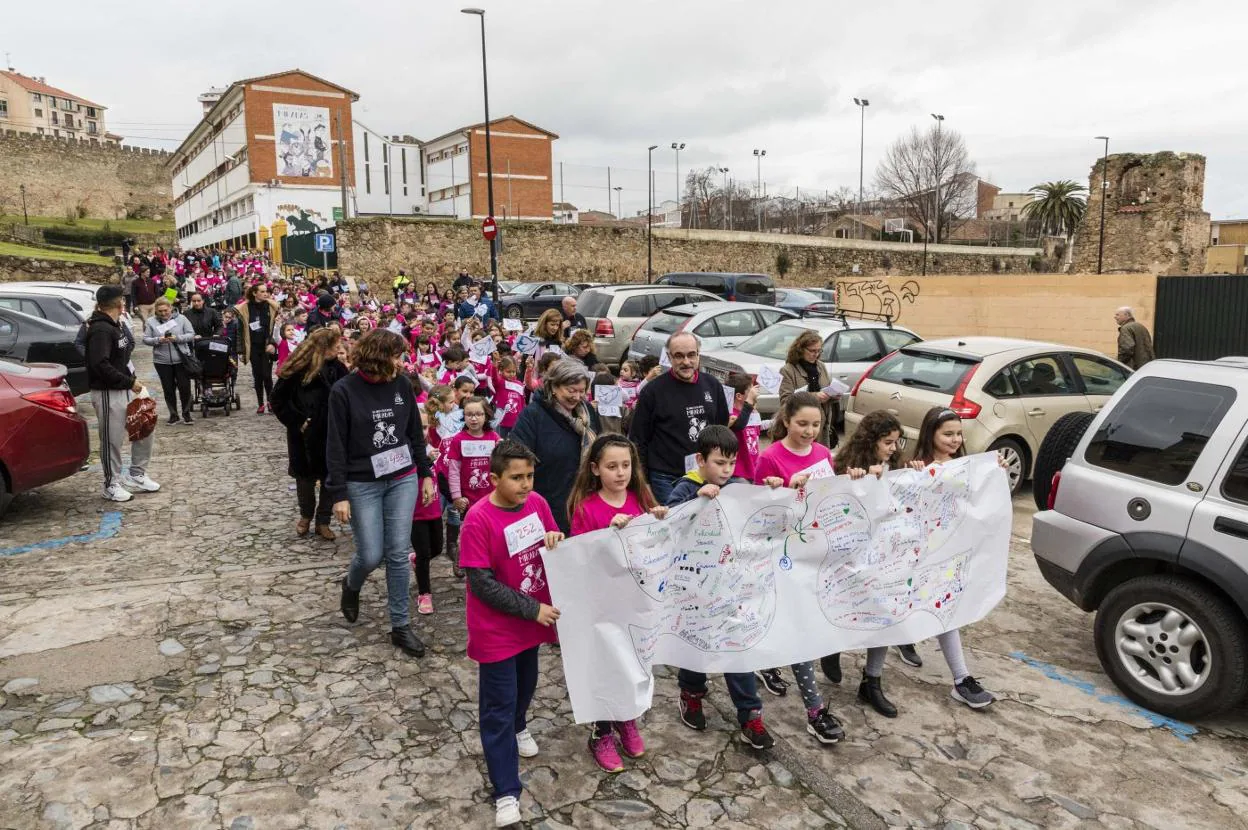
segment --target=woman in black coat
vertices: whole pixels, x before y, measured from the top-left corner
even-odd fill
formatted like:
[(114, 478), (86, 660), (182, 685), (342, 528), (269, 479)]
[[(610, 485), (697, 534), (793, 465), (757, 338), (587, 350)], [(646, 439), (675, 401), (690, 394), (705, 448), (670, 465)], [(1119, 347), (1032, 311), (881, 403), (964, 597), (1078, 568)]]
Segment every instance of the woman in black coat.
[[(325, 492), (324, 481), (327, 473), (326, 454), (329, 392), (336, 381), (349, 373), (337, 358), (341, 333), (335, 326), (312, 331), (284, 363), (271, 396), (272, 410), (287, 429), (288, 474), (295, 479), (300, 512), (296, 528), (297, 535), (306, 535), (315, 518), (315, 534), (331, 542), (336, 538), (330, 526), (333, 505), (341, 494)], [(317, 482), (321, 484), (319, 503), (317, 499)]]
[(539, 459), (535, 470), (534, 490), (546, 500), (557, 523), (565, 535), (571, 531), (566, 502), (578, 472), (583, 451), (594, 441), (600, 429), (597, 413), (585, 403), (589, 377), (582, 362), (565, 357), (552, 364), (544, 374), (541, 400), (534, 398), (521, 413), (508, 438), (531, 448)]

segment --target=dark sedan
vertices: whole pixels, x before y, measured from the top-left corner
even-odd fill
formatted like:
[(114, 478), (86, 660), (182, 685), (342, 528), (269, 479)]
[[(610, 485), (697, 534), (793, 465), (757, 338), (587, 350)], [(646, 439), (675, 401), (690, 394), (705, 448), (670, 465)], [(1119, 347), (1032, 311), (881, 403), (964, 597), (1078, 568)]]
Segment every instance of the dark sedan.
[(561, 282), (522, 282), (506, 294), (500, 296), (499, 301), (502, 307), (502, 314), (506, 317), (514, 319), (535, 319), (549, 309), (559, 309), (564, 298), (568, 296), (576, 297), (580, 293), (573, 285)]
[(776, 306), (795, 313), (803, 317), (829, 313), (835, 310), (835, 304), (828, 302), (826, 298), (820, 294), (810, 290), (790, 288), (776, 288)]
[(7, 291), (0, 287), (0, 307), (42, 318), (58, 324), (76, 327), (87, 318), (78, 307), (68, 299), (50, 294), (41, 294), (14, 292)]
[(77, 327), (65, 326), (28, 314), (0, 307), (0, 358), (26, 364), (43, 363), (62, 364), (68, 371), (66, 379), (70, 389), (74, 395), (84, 394), (88, 389), (85, 358), (78, 350), (74, 342), (78, 332)]

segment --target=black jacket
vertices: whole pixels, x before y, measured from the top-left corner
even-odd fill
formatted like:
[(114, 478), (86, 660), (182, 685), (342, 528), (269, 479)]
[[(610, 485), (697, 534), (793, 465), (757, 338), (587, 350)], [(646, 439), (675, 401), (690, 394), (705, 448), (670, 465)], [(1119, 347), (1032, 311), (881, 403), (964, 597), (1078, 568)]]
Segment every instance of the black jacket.
[[(553, 407), (540, 400), (532, 400), (521, 413), (508, 438), (528, 446), (538, 457), (534, 479), (534, 490), (545, 498), (560, 529), (566, 534), (570, 533), (570, 524), (567, 509), (568, 498), (579, 469), (582, 451), (581, 439), (568, 419), (554, 411)], [(600, 427), (596, 412), (591, 407), (588, 411), (591, 430), (598, 434)]]
[(221, 316), (217, 310), (206, 305), (201, 310), (190, 307), (184, 309), (183, 314), (190, 322), (196, 335), (202, 338), (207, 338), (215, 335), (221, 328), (222, 323)]
[(324, 362), (319, 375), (307, 384), (302, 383), (302, 377), (279, 377), (272, 392), (270, 401), (275, 415), (286, 428), (288, 457), (288, 475), (297, 478), (323, 480), (327, 475), (326, 450), (328, 435), (328, 403), (330, 390), (337, 381), (348, 374), (348, 369), (336, 360)]
[(685, 473), (685, 458), (696, 451), (698, 434), (706, 427), (713, 424), (727, 425), (730, 413), (722, 384), (709, 373), (700, 372), (692, 384), (677, 380), (670, 371), (645, 384), (638, 396), (628, 436), (637, 447), (644, 469), (649, 473), (658, 472), (679, 477)]
[[(325, 480), (326, 486), (344, 488), (349, 481), (370, 482), (379, 480), (372, 463), (373, 456), (384, 451), (397, 451), (406, 445), (412, 462), (421, 477), (430, 477), (433, 469), (426, 452), (424, 432), (411, 381), (401, 375), (389, 382), (371, 383), (354, 371), (336, 382), (331, 389), (328, 402), (329, 418), (326, 449), (327, 474)], [(381, 475), (380, 480), (392, 480), (410, 471), (410, 466)]]
[(136, 377), (128, 367), (136, 340), (129, 329), (97, 309), (89, 318), (86, 341), (86, 364), (89, 390), (127, 390), (133, 387)]
[(318, 306), (308, 313), (305, 331), (309, 333), (319, 328), (325, 327), (332, 324), (341, 324), (335, 308), (331, 308), (329, 313), (325, 313)]

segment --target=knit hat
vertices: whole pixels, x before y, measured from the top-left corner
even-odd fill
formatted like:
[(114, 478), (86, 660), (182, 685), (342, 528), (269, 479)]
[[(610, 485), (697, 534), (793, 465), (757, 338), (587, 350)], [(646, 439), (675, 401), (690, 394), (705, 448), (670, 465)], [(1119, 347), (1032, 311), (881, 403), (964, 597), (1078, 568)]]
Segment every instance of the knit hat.
[(329, 310), (335, 306), (335, 300), (330, 294), (322, 294), (317, 300), (317, 307), (322, 310)]

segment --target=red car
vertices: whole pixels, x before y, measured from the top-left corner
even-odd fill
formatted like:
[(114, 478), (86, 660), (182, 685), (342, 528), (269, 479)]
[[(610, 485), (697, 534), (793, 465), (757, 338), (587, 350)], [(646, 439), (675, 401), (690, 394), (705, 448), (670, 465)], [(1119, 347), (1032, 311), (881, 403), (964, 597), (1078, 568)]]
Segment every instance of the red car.
[(89, 454), (90, 448), (87, 422), (77, 411), (76, 402), (66, 382), (66, 367), (55, 364), (21, 364), (0, 360), (0, 516), (16, 494), (65, 478), (79, 471)]

